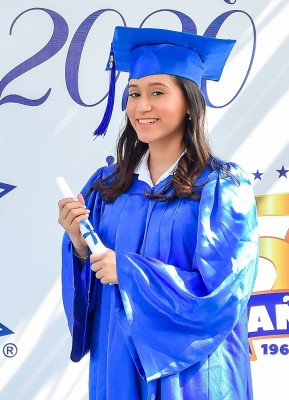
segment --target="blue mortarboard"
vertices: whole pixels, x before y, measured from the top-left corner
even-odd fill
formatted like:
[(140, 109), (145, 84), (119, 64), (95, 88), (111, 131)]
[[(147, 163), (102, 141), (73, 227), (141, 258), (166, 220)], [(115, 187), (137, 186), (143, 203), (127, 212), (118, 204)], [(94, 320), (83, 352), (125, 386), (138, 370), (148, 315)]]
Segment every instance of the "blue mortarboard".
[(111, 117), (114, 102), (115, 86), (115, 71), (123, 71), (129, 73), (129, 78), (139, 78), (150, 75), (159, 74), (166, 74), (179, 76), (191, 80), (200, 86), (202, 79), (219, 81), (227, 59), (236, 41), (223, 39), (209, 38), (193, 34), (162, 29), (142, 28), (116, 27), (112, 43), (110, 57), (106, 68), (111, 70), (111, 78), (107, 107), (102, 121), (94, 134), (99, 135), (105, 134)]

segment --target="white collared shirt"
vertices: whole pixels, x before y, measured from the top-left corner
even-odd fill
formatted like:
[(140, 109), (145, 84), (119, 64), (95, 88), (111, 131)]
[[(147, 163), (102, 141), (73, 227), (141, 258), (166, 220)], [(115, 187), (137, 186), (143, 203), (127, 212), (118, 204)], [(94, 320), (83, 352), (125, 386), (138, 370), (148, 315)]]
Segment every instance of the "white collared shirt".
[(151, 188), (153, 187), (165, 179), (170, 175), (172, 175), (177, 166), (178, 163), (184, 152), (181, 155), (176, 162), (163, 173), (159, 178), (155, 184), (152, 181), (148, 167), (149, 149), (145, 154), (133, 173), (140, 175), (138, 177), (139, 180), (147, 183)]

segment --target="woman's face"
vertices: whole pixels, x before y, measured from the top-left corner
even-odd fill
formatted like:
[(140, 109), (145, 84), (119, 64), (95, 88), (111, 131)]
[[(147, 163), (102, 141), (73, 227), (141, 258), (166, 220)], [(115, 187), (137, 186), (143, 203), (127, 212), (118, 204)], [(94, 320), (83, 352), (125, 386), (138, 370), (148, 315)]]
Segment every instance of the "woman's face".
[(129, 82), (129, 95), (126, 109), (128, 117), (132, 125), (135, 130), (140, 141), (150, 144), (155, 143), (159, 143), (165, 145), (172, 141), (176, 141), (180, 143), (184, 132), (184, 123), (188, 109), (187, 103), (181, 90), (170, 75), (159, 74), (148, 76), (138, 79), (131, 79)]

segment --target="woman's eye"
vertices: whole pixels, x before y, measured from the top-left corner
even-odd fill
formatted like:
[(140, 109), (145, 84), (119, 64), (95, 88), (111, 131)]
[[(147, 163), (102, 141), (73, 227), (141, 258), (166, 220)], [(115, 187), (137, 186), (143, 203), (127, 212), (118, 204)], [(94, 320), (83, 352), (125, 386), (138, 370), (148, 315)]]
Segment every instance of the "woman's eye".
[(131, 94), (130, 92), (128, 96), (134, 98), (139, 96), (139, 93), (135, 92), (132, 92)]
[(152, 93), (154, 97), (155, 96), (158, 96), (164, 93), (158, 90), (156, 90)]

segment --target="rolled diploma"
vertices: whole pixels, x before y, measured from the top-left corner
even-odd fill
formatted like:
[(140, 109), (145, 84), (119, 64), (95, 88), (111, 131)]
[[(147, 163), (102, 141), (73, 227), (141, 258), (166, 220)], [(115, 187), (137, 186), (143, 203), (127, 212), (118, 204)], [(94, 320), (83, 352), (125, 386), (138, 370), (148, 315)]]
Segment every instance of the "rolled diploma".
[[(102, 254), (106, 252), (106, 248), (101, 241), (99, 237), (94, 230), (93, 227), (88, 219), (84, 219), (86, 220), (80, 221), (80, 225), (79, 229), (84, 237), (87, 244), (90, 250), (94, 254)], [(76, 199), (72, 191), (67, 183), (63, 177), (56, 177), (56, 181), (65, 199), (66, 198), (71, 198)]]

